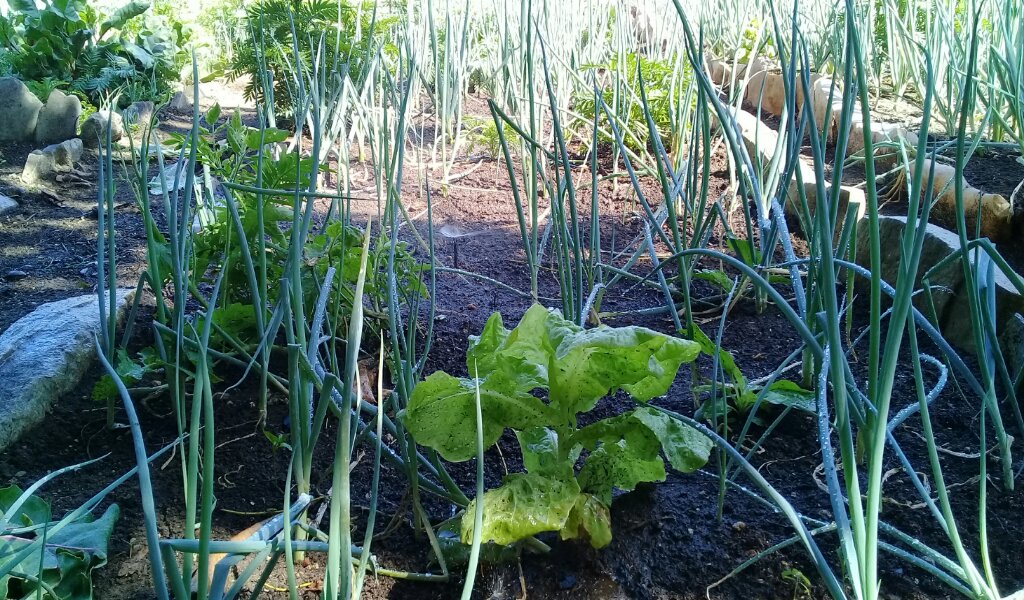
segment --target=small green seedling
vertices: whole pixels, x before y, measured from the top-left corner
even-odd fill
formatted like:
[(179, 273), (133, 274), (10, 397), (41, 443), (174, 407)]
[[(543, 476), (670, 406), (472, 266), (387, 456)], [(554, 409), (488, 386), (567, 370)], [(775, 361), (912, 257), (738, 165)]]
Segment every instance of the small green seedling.
[[(812, 414), (816, 412), (815, 393), (802, 388), (793, 381), (778, 379), (765, 386), (749, 382), (737, 363), (732, 353), (720, 347), (698, 327), (694, 326), (694, 337), (705, 354), (717, 359), (720, 369), (730, 381), (725, 383), (720, 382), (716, 384), (708, 383), (694, 386), (693, 392), (708, 395), (701, 407), (701, 414), (711, 422), (722, 422), (729, 416), (745, 417), (757, 404), (759, 399), (765, 404), (791, 408)], [(761, 421), (755, 417), (755, 423)]]
[[(582, 329), (556, 312), (535, 304), (512, 331), (505, 328), (498, 312), (491, 316), (480, 336), (472, 337), (467, 357), (470, 372), (478, 373), (478, 379), (460, 378), (437, 371), (417, 386), (402, 418), (416, 442), (436, 450), (447, 460), (461, 462), (476, 456), (476, 394), (479, 387), (485, 449), (495, 444), (507, 428), (516, 432), (526, 472), (508, 474), (503, 484), (471, 502), (461, 521), (461, 541), (468, 544), (473, 538), (475, 502), (484, 502), (482, 541), (506, 546), (545, 531), (558, 531), (562, 539), (584, 538), (599, 549), (611, 541), (610, 507), (614, 490), (633, 490), (638, 483), (663, 481), (666, 477), (665, 456), (674, 469), (689, 473), (706, 464), (712, 442), (701, 433), (646, 405), (580, 428), (578, 416), (593, 409), (600, 399), (620, 389), (642, 404), (668, 391), (681, 364), (697, 359), (701, 345), (639, 327)], [(537, 391), (547, 391), (547, 402)]]

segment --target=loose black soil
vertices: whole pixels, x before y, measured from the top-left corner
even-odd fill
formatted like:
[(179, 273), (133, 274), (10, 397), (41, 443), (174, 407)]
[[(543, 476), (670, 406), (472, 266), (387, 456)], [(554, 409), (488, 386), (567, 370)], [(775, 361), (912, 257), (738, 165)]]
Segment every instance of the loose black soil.
[[(1003, 149), (989, 149), (983, 146), (978, 149), (965, 166), (964, 175), (968, 182), (985, 192), (999, 194), (1008, 200), (1012, 198), (1014, 192), (1024, 181), (1024, 165), (1019, 151), (1011, 151)], [(1018, 192), (1017, 203), (1024, 201), (1024, 190)]]
[[(725, 578), (735, 567), (793, 534), (787, 520), (737, 487), (728, 487), (720, 517), (717, 463), (713, 460), (703, 472), (687, 475), (672, 473), (664, 484), (645, 486), (616, 498), (613, 507), (614, 541), (603, 551), (545, 536), (553, 551), (549, 556), (524, 555), (519, 565), (484, 565), (473, 596), (484, 598), (799, 598), (828, 596), (801, 546), (795, 545), (765, 558), (734, 577)], [(65, 208), (23, 192), (21, 210), (1, 221), (3, 240), (0, 274), (17, 267), (31, 277), (7, 284), (0, 298), (0, 331), (42, 301), (88, 292), (94, 281), (78, 272), (95, 258), (95, 222), (87, 214), (95, 189), (59, 189)], [(0, 482), (25, 486), (57, 468), (110, 453), (102, 462), (58, 479), (41, 490), (58, 515), (79, 505), (135, 464), (128, 430), (106, 430), (104, 410), (89, 398), (100, 371), (92, 370), (77, 391), (58, 401), (48, 419), (0, 457)], [(256, 422), (256, 393), (252, 380), (227, 390), (242, 374), (222, 366), (215, 416), (217, 434), (215, 538), (228, 539), (279, 509), (286, 492), (287, 450), (275, 450)], [(431, 185), (435, 231), (447, 224), (478, 234), (453, 240), (436, 234), (437, 256), (442, 263), (490, 277), (523, 291), (530, 286), (507, 175), (498, 161), (457, 163), (454, 172), (471, 171), (450, 185)], [(525, 298), (472, 278), (443, 273), (438, 274), (436, 336), (426, 369), (465, 375), (466, 336), (479, 332), (493, 311), (501, 311), (508, 325), (516, 322), (530, 304)], [(754, 466), (803, 514), (826, 521), (832, 512), (817, 469), (822, 461), (815, 420), (808, 415), (788, 415), (752, 459)], [(976, 553), (979, 401), (948, 386), (931, 407), (943, 467), (967, 546)], [(132, 480), (109, 497), (123, 508), (112, 542), (110, 564), (96, 574), (98, 599), (152, 599), (138, 487)], [(760, 312), (745, 299), (728, 314), (722, 340), (751, 380), (768, 374), (799, 345), (799, 339), (776, 307)], [(998, 463), (990, 458), (988, 536), (997, 578), (1003, 591), (1024, 588), (1024, 569), (1017, 558), (1024, 552), (1024, 492), (1003, 492)], [(396, 527), (372, 545), (382, 567), (420, 571), (429, 569), (429, 545), (412, 532), (405, 503), (405, 477), (384, 462), (378, 532), (397, 514)], [(890, 457), (883, 509), (886, 521), (948, 555), (951, 551), (926, 508), (921, 508), (898, 463)], [(628, 181), (601, 191), (602, 245), (612, 257), (642, 233), (639, 207)], [(671, 333), (674, 327), (667, 315), (638, 315), (637, 310), (665, 305), (658, 290), (622, 283), (608, 291), (601, 308), (612, 325), (636, 324)], [(161, 536), (182, 536), (183, 508), (180, 458), (170, 453), (152, 465)], [(880, 573), (886, 598), (946, 598), (956, 594), (924, 572), (883, 553)], [(461, 590), (461, 568), (450, 583), (442, 585), (369, 577), (365, 598), (458, 598)], [(159, 395), (138, 404), (149, 452), (169, 444), (177, 435), (170, 400)], [(125, 252), (123, 281), (133, 281), (144, 261), (144, 239), (134, 207), (118, 208), (119, 252)], [(522, 468), (514, 437), (508, 432), (486, 458), (487, 486), (497, 485), (505, 472)], [(353, 503), (360, 540), (368, 506), (372, 449), (361, 448), (353, 475)], [(691, 416), (695, 409), (690, 370), (685, 367), (661, 405)], [(927, 459), (915, 416), (895, 432), (911, 463), (926, 471)], [(317, 496), (327, 493), (335, 428), (330, 426), (315, 459), (313, 488)], [(305, 598), (318, 598), (324, 557), (315, 555), (297, 570)], [(909, 364), (900, 365), (893, 410), (916, 403)], [(406, 182), (402, 193), (411, 216), (426, 210), (426, 195), (415, 185)], [(604, 399), (587, 420), (611, 416), (631, 406), (623, 396)], [(286, 410), (283, 398), (272, 397), (266, 429), (283, 433)], [(453, 478), (468, 494), (473, 492), (475, 466), (470, 462), (452, 466)], [(724, 158), (715, 159), (712, 198), (727, 188)], [(558, 288), (550, 270), (543, 269), (539, 295), (555, 298)], [(451, 507), (428, 498), (427, 508), (435, 522), (451, 515)], [(818, 536), (827, 555), (838, 565), (834, 533)], [(718, 331), (721, 311), (704, 314), (700, 325), (707, 332)], [(72, 282), (54, 290), (24, 282), (56, 278)], [(11, 169), (28, 148), (2, 148)], [(264, 598), (287, 598), (276, 575)], [(375, 201), (353, 204), (356, 216), (376, 213)], [(717, 293), (700, 281), (691, 293), (710, 299)], [(711, 361), (702, 357), (697, 366), (707, 375)], [(739, 475), (735, 484), (752, 489), (751, 480)], [(419, 216), (416, 226), (426, 235), (426, 216)], [(651, 263), (641, 260), (636, 272), (648, 273)], [(798, 583), (797, 572), (810, 579), (808, 589)], [(855, 335), (864, 315), (855, 312)], [(132, 346), (148, 344), (144, 332)], [(78, 218), (83, 226), (60, 225)], [(8, 249), (25, 248), (20, 258)], [(721, 245), (720, 229), (711, 242)]]

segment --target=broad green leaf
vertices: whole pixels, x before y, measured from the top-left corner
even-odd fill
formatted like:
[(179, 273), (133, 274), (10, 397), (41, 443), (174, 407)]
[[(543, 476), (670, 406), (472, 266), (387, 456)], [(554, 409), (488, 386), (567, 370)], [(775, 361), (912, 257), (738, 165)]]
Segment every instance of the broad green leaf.
[(644, 426), (656, 436), (661, 444), (663, 452), (674, 469), (687, 473), (695, 471), (706, 464), (713, 446), (709, 438), (696, 429), (652, 408), (639, 408), (632, 413), (633, 418)]
[(631, 419), (625, 419), (619, 422), (620, 439), (604, 438), (598, 447), (589, 454), (578, 476), (579, 485), (583, 491), (593, 494), (610, 506), (613, 489), (632, 490), (638, 483), (664, 481), (666, 474), (664, 462), (659, 453), (660, 444), (656, 436), (645, 427), (636, 425)]
[(573, 467), (580, 452), (568, 452), (564, 458), (560, 451), (558, 434), (554, 430), (544, 427), (539, 427), (523, 431), (516, 431), (516, 435), (522, 451), (524, 467), (527, 472), (558, 477), (574, 477)]
[(208, 110), (205, 116), (206, 123), (211, 127), (215, 127), (220, 117), (221, 112), (221, 108), (218, 102)]
[(694, 273), (694, 278), (708, 281), (720, 289), (727, 292), (733, 287), (733, 281), (723, 270), (699, 270)]
[(729, 236), (727, 240), (728, 245), (747, 266), (754, 266), (760, 262), (760, 251), (751, 240), (743, 239), (731, 236)]
[[(484, 504), (482, 541), (506, 545), (544, 531), (558, 531), (563, 528), (580, 492), (579, 484), (573, 479), (563, 480), (530, 473), (517, 473), (507, 476), (502, 486), (486, 492), (482, 500)], [(475, 502), (482, 501), (478, 498), (469, 504), (462, 519), (461, 535), (463, 543), (471, 543), (474, 535)]]
[(802, 388), (797, 384), (791, 381), (785, 380), (777, 380), (764, 392), (763, 400), (773, 404), (788, 406), (810, 413), (816, 413), (817, 409), (815, 393)]
[(15, 13), (23, 15), (34, 15), (38, 14), (38, 10), (34, 1), (35, 0), (9, 0), (8, 3), (11, 10)]
[[(37, 577), (42, 574), (42, 579), (52, 588), (60, 600), (92, 600), (92, 571), (106, 564), (108, 543), (119, 514), (118, 505), (111, 505), (101, 517), (94, 521), (88, 519), (71, 523), (55, 533), (47, 535), (45, 548), (42, 553), (34, 551), (11, 571), (10, 578), (19, 579), (21, 591), (28, 598), (36, 598), (37, 585), (23, 576)], [(0, 557), (9, 556), (32, 544), (31, 540), (9, 537), (0, 542)]]
[(98, 38), (102, 39), (107, 32), (114, 29), (120, 29), (131, 20), (145, 13), (150, 8), (150, 3), (140, 0), (135, 0), (123, 6), (101, 24)]
[(553, 413), (549, 406), (519, 387), (500, 371), (480, 380), (456, 378), (443, 372), (436, 372), (416, 386), (404, 417), (407, 428), (419, 444), (435, 449), (447, 460), (457, 462), (468, 460), (476, 455), (476, 386), (479, 381), (484, 428), (483, 435), (485, 449), (494, 444), (507, 427), (520, 430), (543, 426), (553, 421)]
[(562, 540), (581, 538), (588, 539), (594, 548), (599, 549), (608, 545), (612, 540), (611, 516), (609, 507), (596, 497), (590, 494), (581, 493), (577, 498), (574, 506), (560, 534)]
[(261, 147), (260, 143), (262, 139), (264, 145), (282, 142), (288, 138), (289, 134), (287, 131), (273, 128), (267, 128), (262, 131), (257, 128), (247, 128), (245, 138), (246, 147), (251, 150), (257, 150)]
[(10, 510), (21, 498), (24, 493), (22, 489), (14, 484), (0, 489), (0, 512), (3, 516), (3, 521), (14, 527), (25, 527), (49, 522), (51, 518), (50, 507), (48, 503), (33, 494), (25, 499), (17, 509), (16, 514), (7, 514)]
[(572, 422), (577, 413), (591, 410), (599, 399), (620, 388), (638, 400), (645, 401), (666, 393), (673, 382), (681, 363), (694, 361), (700, 352), (700, 345), (695, 342), (672, 337), (641, 327), (610, 328), (606, 327), (577, 331), (561, 326), (560, 336), (561, 340), (557, 347), (549, 378), (552, 405), (558, 408)]
[(138, 45), (133, 43), (125, 43), (121, 45), (132, 57), (136, 61), (145, 69), (151, 69), (154, 65), (155, 59), (152, 53)]

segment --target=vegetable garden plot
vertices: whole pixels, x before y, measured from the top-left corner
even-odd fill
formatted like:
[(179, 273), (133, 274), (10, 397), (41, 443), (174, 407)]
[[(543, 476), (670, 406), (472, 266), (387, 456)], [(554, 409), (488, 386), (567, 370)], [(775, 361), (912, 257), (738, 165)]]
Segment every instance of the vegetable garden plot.
[[(103, 327), (95, 342), (99, 363), (77, 392), (3, 458), (3, 473), (24, 490), (38, 480), (69, 495), (44, 518), (22, 519), (7, 505), (4, 532), (18, 544), (0, 569), (8, 596), (99, 597), (522, 597), (1007, 597), (1024, 585), (1016, 557), (1021, 501), (1015, 439), (1024, 427), (1018, 403), (1022, 279), (1005, 258), (1017, 218), (1013, 185), (985, 190), (971, 161), (987, 152), (1017, 153), (1020, 112), (1019, 4), (926, 7), (917, 3), (667, 3), (584, 2), (575, 13), (536, 3), (287, 6), (267, 0), (240, 10), (216, 8), (245, 26), (198, 30), (222, 55), (197, 53), (174, 105), (183, 122), (173, 132), (166, 107), (117, 138), (112, 127), (87, 159), (96, 181), (76, 164), (17, 192), (19, 226), (56, 184), (86, 180), (57, 191), (96, 208), (88, 237)], [(87, 568), (29, 568), (61, 514), (101, 513), (114, 498), (123, 514), (106, 552), (75, 554)], [(223, 108), (205, 93), (228, 64), (248, 76), (252, 106), (246, 114)], [(915, 106), (914, 132), (884, 124), (887, 105)], [(110, 309), (117, 287), (139, 290), (123, 328)], [(96, 457), (100, 447), (113, 455), (49, 481), (47, 471)], [(7, 276), (6, 295), (34, 290), (36, 277)], [(137, 250), (125, 255), (127, 210), (137, 215)], [(138, 98), (125, 86), (94, 122)], [(17, 27), (33, 9), (16, 5), (4, 20)], [(905, 216), (899, 229), (879, 216), (884, 209)], [(946, 241), (947, 258), (929, 254), (937, 237)], [(57, 557), (81, 549), (60, 541)]]

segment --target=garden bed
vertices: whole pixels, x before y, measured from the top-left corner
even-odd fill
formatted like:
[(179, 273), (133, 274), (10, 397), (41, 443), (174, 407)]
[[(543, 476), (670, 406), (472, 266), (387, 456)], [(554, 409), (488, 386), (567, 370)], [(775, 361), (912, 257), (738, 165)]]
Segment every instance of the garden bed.
[[(785, 519), (738, 489), (729, 489), (721, 518), (717, 515), (719, 486), (710, 470), (689, 475), (671, 473), (666, 483), (617, 496), (613, 506), (614, 538), (610, 546), (598, 552), (581, 543), (552, 541), (551, 556), (524, 556), (520, 565), (485, 566), (475, 586), (483, 597), (522, 597), (521, 578), (530, 597), (557, 598), (762, 598), (822, 597), (824, 593), (803, 550), (796, 546), (768, 556), (737, 577), (725, 578), (731, 570), (792, 534)], [(103, 461), (46, 486), (57, 513), (76, 506), (135, 464), (127, 429), (106, 430), (103, 409), (90, 399), (90, 391), (100, 374), (98, 367), (85, 378), (78, 392), (60, 400), (45, 425), (32, 431), (0, 460), (2, 481), (25, 486), (55, 468), (110, 453)], [(506, 174), (499, 163), (488, 160), (446, 190), (434, 189), (434, 228), (448, 225), (475, 235), (453, 238), (437, 235), (436, 256), (445, 264), (483, 275), (521, 290), (530, 287)], [(215, 539), (228, 539), (276, 511), (285, 492), (283, 477), (289, 460), (257, 427), (254, 388), (245, 385), (216, 391), (217, 449)], [(484, 282), (448, 273), (439, 275), (434, 345), (425, 370), (465, 374), (467, 336), (479, 333), (492, 312), (501, 311), (509, 324), (519, 320), (530, 301)], [(805, 515), (829, 519), (829, 498), (816, 474), (821, 461), (813, 418), (796, 412), (786, 418), (751, 462)], [(947, 388), (935, 403), (932, 416), (957, 514), (976, 512), (976, 426), (964, 427), (977, 419), (976, 401)], [(110, 563), (98, 576), (97, 597), (114, 600), (150, 598), (151, 592), (138, 491), (133, 482), (111, 496), (124, 512), (113, 539)], [(730, 313), (722, 340), (749, 378), (766, 375), (800, 343), (797, 336), (774, 307), (759, 315), (752, 302), (743, 300)], [(1024, 551), (1024, 523), (1015, 517), (1024, 509), (1024, 491), (989, 493), (989, 545), (998, 549), (994, 571), (1007, 590), (1024, 587), (1024, 570), (1014, 558)], [(927, 510), (913, 504), (913, 490), (892, 462), (883, 512), (887, 521), (941, 549), (946, 543), (931, 527)], [(610, 320), (613, 325), (637, 324), (672, 334), (669, 318), (628, 313), (662, 304), (660, 291), (624, 285), (605, 296), (602, 311), (628, 315)], [(373, 546), (382, 567), (423, 570), (430, 556), (427, 546), (402, 519)], [(624, 186), (601, 195), (605, 248), (624, 245), (641, 231), (631, 188)], [(883, 560), (882, 578), (890, 597), (926, 599), (951, 595), (922, 571)], [(17, 218), (25, 230), (38, 218), (84, 220), (94, 189), (61, 189), (66, 208), (28, 198)], [(363, 597), (458, 598), (462, 580), (440, 585), (381, 578), (370, 578)], [(151, 453), (178, 437), (169, 402), (158, 396), (140, 404), (143, 429)], [(137, 248), (144, 242), (133, 207), (120, 208), (117, 225), (124, 281), (142, 266)], [(181, 506), (180, 462), (173, 455), (154, 467), (154, 490), (159, 506)], [(514, 436), (507, 432), (486, 460), (488, 488), (499, 484), (503, 474), (521, 467)], [(378, 524), (403, 511), (404, 475), (384, 464)], [(50, 290), (37, 297), (19, 284), (9, 290), (3, 318), (12, 321), (38, 301), (82, 292), (81, 288)], [(372, 461), (358, 459), (353, 474), (352, 497), (358, 529), (364, 525)], [(690, 415), (696, 408), (689, 373), (684, 368), (662, 406)], [(41, 267), (44, 257), (68, 241), (57, 236), (37, 254), (16, 264), (71, 279), (78, 263)], [(315, 555), (297, 571), (305, 598), (319, 597), (323, 556)], [(896, 433), (911, 460), (920, 465), (928, 459), (912, 419)], [(314, 467), (313, 495), (327, 493), (331, 440), (320, 445)], [(77, 228), (72, 242), (81, 248), (76, 259), (87, 262), (95, 252), (93, 227)], [(266, 429), (284, 433), (287, 408), (280, 396), (271, 398)], [(179, 537), (182, 515), (164, 510), (158, 514), (162, 537)], [(613, 416), (632, 404), (622, 395), (604, 400), (592, 417)], [(470, 462), (454, 466), (452, 475), (466, 493), (472, 493), (474, 477)], [(426, 209), (416, 186), (405, 184), (410, 214)], [(546, 269), (541, 279), (540, 296), (556, 296), (557, 283)], [(450, 516), (447, 503), (427, 502), (433, 519)], [(897, 408), (917, 402), (914, 395), (901, 392), (893, 399)], [(372, 214), (376, 205), (354, 203), (353, 214)], [(718, 317), (710, 316), (700, 322), (705, 331), (717, 331)], [(693, 295), (715, 295), (710, 286), (697, 281)], [(976, 537), (976, 523), (960, 523), (967, 540)], [(271, 590), (285, 586), (281, 568), (271, 581)], [(712, 361), (702, 357), (698, 368), (709, 374)], [(823, 541), (825, 551), (835, 558), (834, 544)], [(131, 343), (146, 346), (145, 334)], [(267, 597), (288, 597), (284, 592), (270, 592)]]

